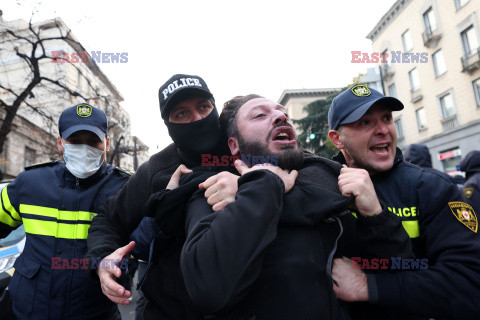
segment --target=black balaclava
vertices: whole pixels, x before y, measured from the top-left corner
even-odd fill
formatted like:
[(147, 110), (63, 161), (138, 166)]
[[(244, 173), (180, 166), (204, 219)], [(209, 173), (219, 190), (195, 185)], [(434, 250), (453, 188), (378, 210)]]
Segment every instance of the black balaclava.
[(177, 147), (184, 152), (191, 156), (194, 156), (202, 154), (215, 152), (220, 138), (220, 130), (218, 120), (219, 115), (215, 106), (211, 113), (203, 119), (189, 123), (170, 123), (167, 118), (163, 120), (168, 129), (169, 134)]

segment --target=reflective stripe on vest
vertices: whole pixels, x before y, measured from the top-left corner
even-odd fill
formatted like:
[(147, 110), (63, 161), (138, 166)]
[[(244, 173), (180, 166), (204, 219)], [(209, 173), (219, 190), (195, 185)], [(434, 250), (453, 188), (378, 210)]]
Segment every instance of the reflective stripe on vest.
[(413, 220), (415, 221), (402, 221), (402, 224), (404, 228), (408, 234), (410, 238), (416, 238), (420, 236), (420, 229), (418, 220)]
[(88, 235), (88, 231), (92, 218), (97, 214), (84, 211), (69, 211), (59, 210), (55, 208), (44, 207), (24, 204), (20, 204), (20, 211), (22, 214), (26, 233), (48, 236), (67, 239), (86, 239)]
[(21, 225), (22, 223), (22, 219), (9, 200), (7, 190), (8, 186), (6, 186), (1, 192), (0, 200), (1, 204), (0, 209), (0, 222), (4, 223), (10, 226), (15, 228)]
[[(403, 221), (402, 219), (402, 224), (403, 226), (410, 238), (415, 238), (420, 237), (420, 228), (418, 220), (408, 221)], [(357, 218), (357, 213), (352, 211), (351, 210), (351, 214), (356, 218)]]

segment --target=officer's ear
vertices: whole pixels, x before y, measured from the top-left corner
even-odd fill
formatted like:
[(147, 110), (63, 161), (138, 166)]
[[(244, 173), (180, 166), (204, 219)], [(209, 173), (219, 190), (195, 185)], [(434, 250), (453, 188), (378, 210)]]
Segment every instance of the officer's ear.
[(57, 147), (59, 151), (59, 152), (63, 154), (64, 150), (64, 148), (62, 144), (62, 140), (61, 136), (58, 136), (57, 141)]
[(232, 155), (239, 155), (240, 151), (239, 148), (238, 139), (235, 137), (230, 137), (228, 140), (228, 145)]
[(106, 137), (106, 146), (105, 151), (107, 152), (109, 151), (110, 143), (110, 138), (108, 137)]
[(339, 149), (343, 149), (344, 147), (340, 137), (341, 133), (340, 130), (330, 130), (328, 134), (330, 139), (335, 146)]

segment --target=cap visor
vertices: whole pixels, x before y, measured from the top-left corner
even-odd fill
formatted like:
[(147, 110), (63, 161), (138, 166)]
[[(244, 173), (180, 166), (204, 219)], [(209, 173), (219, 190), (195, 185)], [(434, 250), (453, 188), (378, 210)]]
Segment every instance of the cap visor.
[(102, 141), (105, 139), (106, 135), (103, 131), (96, 127), (95, 126), (87, 125), (81, 124), (83, 125), (76, 125), (69, 128), (65, 130), (62, 134), (62, 139), (67, 139), (75, 132), (84, 130), (92, 132), (98, 136)]
[(206, 90), (199, 88), (187, 88), (180, 90), (173, 94), (173, 95), (168, 102), (167, 106), (162, 114), (162, 116), (168, 115), (174, 106), (175, 107), (179, 102), (192, 98), (196, 98), (196, 97), (209, 99), (213, 97), (212, 93)]
[(346, 124), (355, 122), (361, 119), (370, 108), (375, 104), (381, 102), (385, 102), (384, 106), (388, 108), (392, 111), (398, 111), (404, 108), (403, 104), (397, 99), (392, 97), (383, 97), (378, 99), (366, 102), (366, 103), (360, 106), (356, 109), (340, 122), (340, 124)]

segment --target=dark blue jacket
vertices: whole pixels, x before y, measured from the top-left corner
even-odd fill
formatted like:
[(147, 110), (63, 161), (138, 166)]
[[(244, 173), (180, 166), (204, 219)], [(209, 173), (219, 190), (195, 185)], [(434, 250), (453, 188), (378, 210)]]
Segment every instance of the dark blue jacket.
[(87, 251), (87, 236), (91, 221), (107, 198), (115, 194), (128, 179), (128, 175), (113, 167), (104, 163), (94, 175), (86, 179), (78, 179), (67, 170), (63, 162), (58, 161), (32, 167), (19, 175), (15, 180), (2, 190), (1, 197), (2, 206), (0, 210), (0, 237), (6, 236), (11, 229), (24, 224), (26, 235), (26, 241), (24, 251), (16, 261), (14, 274), (9, 287), (12, 298), (14, 311), (19, 319), (80, 319), (110, 319), (117, 311), (117, 306), (103, 295), (99, 283), (91, 281), (87, 277), (87, 265), (84, 257)]
[(467, 155), (460, 163), (460, 170), (466, 172), (466, 181), (464, 184), (464, 193), (468, 203), (472, 205), (476, 211), (476, 212), (480, 211), (480, 151), (474, 150), (467, 154)]
[[(398, 215), (412, 240), (413, 250), (418, 260), (415, 264), (408, 261), (395, 273), (375, 274), (369, 278), (369, 289), (372, 281), (376, 291), (370, 293), (370, 301), (377, 304), (370, 311), (377, 312), (381, 309), (384, 313), (375, 317), (370, 314), (363, 314), (365, 319), (478, 319), (480, 311), (480, 239), (477, 233), (478, 223), (477, 212), (464, 202), (463, 196), (457, 186), (435, 173), (430, 173), (419, 167), (403, 161), (401, 152), (398, 148), (393, 168), (388, 171), (375, 174), (372, 178), (377, 195), (390, 211)], [(339, 154), (335, 160), (345, 163), (343, 155)]]
[(422, 144), (411, 144), (406, 148), (404, 156), (404, 161), (406, 161), (419, 166), (425, 170), (425, 171), (430, 172), (436, 173), (441, 175), (448, 180), (454, 182), (453, 177), (446, 173), (442, 171), (432, 168), (431, 155), (427, 146)]

